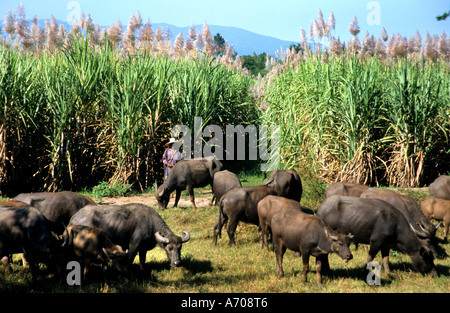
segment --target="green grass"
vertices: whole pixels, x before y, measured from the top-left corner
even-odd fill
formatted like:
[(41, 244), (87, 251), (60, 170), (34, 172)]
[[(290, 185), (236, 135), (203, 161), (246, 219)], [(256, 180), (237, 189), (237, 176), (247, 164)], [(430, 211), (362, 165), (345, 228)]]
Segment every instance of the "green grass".
[[(29, 269), (22, 269), (18, 254), (14, 257), (13, 274), (5, 277), (3, 267), (0, 271), (0, 292), (88, 292), (94, 293), (137, 292), (163, 293), (178, 292), (220, 292), (241, 293), (253, 292), (257, 293), (346, 292), (367, 292), (380, 293), (403, 292), (448, 292), (450, 288), (450, 258), (436, 259), (435, 263), (439, 276), (433, 277), (424, 276), (413, 271), (409, 256), (399, 253), (391, 253), (390, 262), (392, 272), (389, 276), (382, 272), (381, 279), (381, 286), (369, 286), (365, 281), (364, 268), (369, 246), (362, 245), (356, 250), (351, 246), (354, 259), (346, 263), (334, 254), (329, 256), (332, 274), (324, 278), (323, 286), (319, 287), (315, 281), (315, 258), (311, 257), (307, 284), (301, 281), (301, 258), (294, 257), (292, 250), (286, 252), (283, 265), (286, 277), (279, 279), (275, 273), (275, 253), (259, 248), (257, 226), (240, 223), (236, 233), (236, 247), (232, 248), (228, 246), (228, 237), (225, 230), (216, 247), (212, 246), (213, 228), (217, 220), (218, 210), (216, 206), (208, 206), (195, 209), (190, 207), (173, 208), (173, 198), (166, 211), (157, 210), (174, 232), (178, 234), (183, 230), (191, 231), (191, 240), (183, 245), (182, 252), (183, 267), (177, 268), (170, 268), (165, 252), (158, 248), (148, 252), (145, 271), (140, 273), (137, 257), (133, 266), (133, 278), (118, 277), (112, 270), (107, 273), (108, 284), (103, 282), (101, 268), (95, 265), (91, 271), (91, 278), (80, 286), (68, 286), (64, 280), (56, 281), (52, 276), (40, 275), (33, 284)], [(427, 192), (415, 191), (409, 193), (413, 198), (418, 199), (426, 197)], [(308, 208), (317, 209), (321, 199), (308, 201)], [(450, 244), (440, 241), (440, 245), (450, 256)], [(255, 176), (248, 179), (248, 184), (261, 181), (261, 176)], [(306, 182), (305, 199), (309, 193), (312, 183)], [(210, 194), (197, 193), (195, 197), (204, 197), (211, 198)], [(443, 238), (443, 228), (437, 231), (437, 238)], [(184, 192), (182, 197), (188, 201), (189, 196)], [(376, 261), (381, 262), (381, 255), (377, 255)]]

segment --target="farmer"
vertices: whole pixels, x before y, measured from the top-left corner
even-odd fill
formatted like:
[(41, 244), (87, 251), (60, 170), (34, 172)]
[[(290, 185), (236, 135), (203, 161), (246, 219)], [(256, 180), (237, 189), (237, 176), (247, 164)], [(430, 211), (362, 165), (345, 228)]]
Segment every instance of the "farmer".
[(166, 149), (163, 155), (163, 162), (165, 166), (164, 179), (165, 180), (170, 172), (172, 167), (181, 159), (181, 154), (178, 150), (174, 149), (173, 150), (173, 145), (176, 141), (175, 138), (170, 138), (170, 141), (165, 144)]

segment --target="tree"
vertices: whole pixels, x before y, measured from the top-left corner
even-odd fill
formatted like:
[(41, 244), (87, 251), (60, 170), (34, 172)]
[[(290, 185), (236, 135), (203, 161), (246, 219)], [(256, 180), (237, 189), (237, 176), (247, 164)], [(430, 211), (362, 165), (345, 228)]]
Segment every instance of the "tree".
[(242, 56), (243, 64), (242, 66), (248, 69), (251, 75), (256, 76), (258, 76), (258, 74), (262, 74), (260, 75), (263, 76), (268, 72), (266, 68), (266, 53), (262, 53), (258, 55), (254, 54), (253, 52), (253, 56), (247, 55)]
[(219, 34), (221, 33), (217, 33), (214, 37), (214, 43), (216, 47), (216, 54), (220, 56), (222, 56), (226, 51), (225, 39)]
[(444, 20), (450, 15), (450, 11), (446, 12), (443, 13), (443, 14), (436, 17), (437, 20), (439, 21)]

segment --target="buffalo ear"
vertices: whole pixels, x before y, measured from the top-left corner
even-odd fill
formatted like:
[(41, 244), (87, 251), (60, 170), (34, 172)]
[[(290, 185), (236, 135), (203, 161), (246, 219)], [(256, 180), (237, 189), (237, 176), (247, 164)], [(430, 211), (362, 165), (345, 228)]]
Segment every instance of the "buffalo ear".
[(348, 239), (353, 239), (354, 237), (355, 236), (351, 233), (347, 233), (349, 234), (347, 236), (350, 238)]

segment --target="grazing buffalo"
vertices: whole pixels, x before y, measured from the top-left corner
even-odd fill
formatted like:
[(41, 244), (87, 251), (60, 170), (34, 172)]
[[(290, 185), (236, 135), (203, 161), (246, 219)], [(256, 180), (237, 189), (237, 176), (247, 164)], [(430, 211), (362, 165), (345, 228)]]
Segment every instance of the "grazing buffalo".
[(424, 214), (429, 220), (434, 219), (438, 221), (443, 221), (444, 225), (444, 239), (447, 240), (447, 236), (449, 231), (450, 219), (450, 200), (443, 199), (439, 198), (428, 198), (421, 203), (421, 208)]
[(446, 175), (442, 175), (437, 178), (436, 178), (434, 182), (430, 184), (429, 189), (430, 195), (435, 198), (439, 198), (443, 199), (450, 200), (450, 176)]
[(268, 180), (264, 185), (268, 186), (273, 188), (277, 194), (279, 196), (295, 200), (300, 202), (302, 194), (302, 183), (299, 175), (293, 168), (288, 170), (276, 170), (271, 172), (269, 176)]
[(91, 263), (99, 263), (103, 265), (103, 271), (106, 271), (108, 263), (111, 263), (112, 267), (121, 273), (128, 274), (128, 258), (127, 251), (123, 251), (121, 246), (113, 244), (103, 229), (80, 225), (72, 225), (67, 228), (69, 238), (67, 246), (70, 252), (67, 254), (75, 254), (81, 261), (84, 266), (83, 276), (85, 279)]
[(177, 207), (181, 195), (181, 191), (186, 189), (189, 193), (192, 204), (196, 208), (194, 196), (194, 187), (203, 187), (213, 183), (214, 174), (219, 171), (223, 170), (223, 166), (220, 161), (213, 159), (204, 159), (183, 160), (176, 163), (171, 170), (165, 182), (157, 189), (156, 196), (160, 210), (166, 209), (170, 199), (170, 195), (175, 189), (176, 195), (174, 207)]
[(61, 259), (63, 247), (67, 244), (67, 235), (63, 240), (59, 240), (50, 230), (48, 226), (48, 222), (40, 211), (30, 206), (15, 207), (1, 206), (0, 209), (0, 258), (5, 266), (8, 273), (12, 272), (9, 262), (9, 254), (23, 253), (30, 265), (33, 278), (35, 278), (38, 268), (37, 263), (42, 262), (46, 263), (52, 268), (55, 275), (60, 275), (62, 272), (62, 259)]
[(139, 251), (140, 267), (143, 271), (146, 258), (146, 252), (153, 249), (157, 245), (165, 251), (170, 262), (171, 266), (179, 266), (181, 262), (180, 254), (183, 243), (187, 242), (190, 238), (190, 233), (184, 230), (181, 237), (174, 234), (161, 217), (154, 209), (142, 204), (133, 203), (122, 205), (112, 205), (102, 206), (88, 205), (77, 212), (70, 221), (70, 225), (82, 225), (104, 229), (111, 241), (128, 250), (129, 264), (130, 266)]
[(421, 239), (433, 239), (436, 231), (437, 227), (430, 222), (424, 215), (418, 204), (409, 196), (399, 194), (391, 190), (374, 188), (370, 188), (360, 195), (361, 198), (377, 199), (382, 200), (390, 204), (404, 215), (408, 223), (412, 224), (414, 233)]
[(242, 187), (241, 183), (237, 175), (227, 170), (223, 170), (215, 173), (213, 178), (213, 182), (212, 189), (213, 197), (210, 205), (213, 205), (214, 199), (216, 204), (225, 193), (229, 190), (233, 188), (237, 188)]
[(311, 255), (316, 257), (316, 277), (318, 285), (322, 283), (321, 267), (322, 261), (322, 256), (332, 253), (336, 253), (343, 259), (347, 261), (353, 258), (348, 246), (353, 235), (343, 235), (328, 229), (321, 219), (316, 216), (307, 214), (287, 208), (283, 208), (276, 213), (272, 219), (272, 230), (275, 249), (277, 269), (277, 274), (281, 277), (285, 276), (282, 266), (283, 256), (287, 248), (301, 254), (303, 263), (303, 281), (307, 281), (307, 272), (309, 268), (309, 258)]
[(400, 212), (387, 202), (377, 199), (369, 199), (335, 195), (329, 198), (326, 198), (317, 211), (317, 215), (323, 219), (328, 227), (342, 233), (352, 233), (354, 237), (353, 241), (357, 243), (370, 244), (367, 263), (371, 262), (375, 257), (377, 253), (381, 250), (385, 271), (389, 273), (389, 249), (396, 249), (410, 255), (414, 269), (423, 274), (435, 274), (434, 258), (430, 247), (416, 236), (413, 231), (413, 227)]
[(259, 224), (261, 229), (260, 234), (260, 245), (261, 247), (265, 246), (268, 250), (268, 238), (271, 233), (271, 224), (273, 216), (278, 212), (283, 209), (288, 208), (297, 211), (301, 211), (301, 207), (299, 203), (295, 200), (285, 198), (278, 196), (270, 195), (265, 197), (258, 203), (257, 208), (259, 219)]
[(357, 184), (342, 182), (336, 182), (331, 184), (330, 185), (326, 191), (326, 198), (330, 197), (333, 195), (349, 196), (358, 197), (365, 191), (371, 187), (365, 185)]
[(60, 235), (64, 232), (63, 224), (66, 225), (69, 223), (70, 219), (78, 210), (87, 205), (96, 203), (88, 197), (83, 196), (77, 193), (68, 191), (60, 192), (22, 193), (16, 196), (13, 200), (24, 202), (38, 209), (52, 225), (51, 227), (54, 232)]
[(230, 190), (220, 199), (219, 206), (219, 214), (218, 221), (214, 228), (213, 244), (217, 244), (217, 236), (221, 237), (221, 231), (224, 224), (229, 220), (229, 224), (227, 230), (230, 241), (229, 242), (230, 246), (235, 246), (234, 234), (239, 221), (256, 225), (259, 225), (259, 220), (257, 208), (258, 202), (266, 196), (269, 195), (276, 195), (276, 192), (271, 188), (267, 186), (248, 186), (240, 188), (234, 188)]

